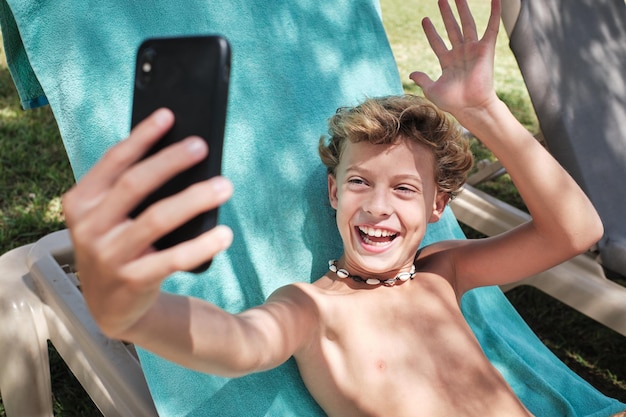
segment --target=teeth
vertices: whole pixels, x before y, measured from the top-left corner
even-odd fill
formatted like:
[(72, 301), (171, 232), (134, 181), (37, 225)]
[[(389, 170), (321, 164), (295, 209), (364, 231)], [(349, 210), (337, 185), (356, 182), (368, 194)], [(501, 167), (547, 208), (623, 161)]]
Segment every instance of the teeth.
[(363, 237), (363, 241), (367, 244), (373, 246), (381, 246), (379, 247), (385, 246), (391, 244), (388, 242), (378, 242), (370, 240), (368, 237)]
[(395, 236), (396, 234), (387, 230), (381, 229), (375, 229), (377, 228), (359, 226), (359, 230), (363, 233), (369, 236), (376, 237), (388, 237)]

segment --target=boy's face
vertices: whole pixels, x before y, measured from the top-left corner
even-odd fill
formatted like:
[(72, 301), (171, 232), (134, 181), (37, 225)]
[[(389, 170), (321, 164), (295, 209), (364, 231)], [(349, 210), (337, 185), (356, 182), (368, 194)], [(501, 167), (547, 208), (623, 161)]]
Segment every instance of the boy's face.
[(374, 145), (363, 142), (346, 144), (335, 176), (329, 175), (328, 182), (330, 203), (337, 211), (337, 223), (344, 247), (344, 267), (353, 274), (369, 277), (388, 275), (410, 268), (418, 247), (422, 240), (428, 223), (438, 221), (448, 200), (447, 195), (437, 192), (434, 174), (434, 156), (424, 145), (405, 140), (393, 145)]

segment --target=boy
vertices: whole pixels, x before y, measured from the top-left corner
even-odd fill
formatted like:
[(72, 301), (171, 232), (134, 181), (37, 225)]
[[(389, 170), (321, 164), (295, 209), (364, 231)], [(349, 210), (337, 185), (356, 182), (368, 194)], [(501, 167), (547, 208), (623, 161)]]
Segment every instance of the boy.
[(457, 193), (471, 160), (450, 124), (437, 109), (423, 100), (408, 97), (372, 100), (355, 109), (340, 111), (331, 121), (331, 143), (319, 147), (328, 171), (329, 200), (337, 212), (337, 225), (344, 244), (344, 254), (330, 265), (331, 271), (312, 284), (294, 284), (279, 289), (262, 305), (233, 316), (201, 300), (160, 293), (160, 281), (177, 269), (190, 269), (229, 246), (233, 233), (221, 225), (199, 238), (163, 252), (155, 252), (150, 246), (157, 238), (194, 215), (224, 203), (232, 193), (231, 183), (220, 177), (193, 186), (174, 197), (155, 204), (133, 221), (126, 215), (149, 192), (171, 176), (203, 158), (208, 149), (193, 137), (143, 162), (136, 161), (174, 122), (167, 110), (158, 111), (132, 131), (130, 139), (113, 148), (64, 199), (66, 218), (74, 241), (84, 296), (97, 322), (108, 336), (128, 340), (184, 366), (231, 377), (275, 367), (294, 355), (308, 390), (330, 416), (530, 415), (486, 357), (461, 314), (459, 304), (462, 295), (471, 288), (514, 281), (546, 269), (587, 249), (603, 234), (600, 221), (590, 202), (567, 174), (512, 116), (492, 90), (493, 53), (499, 24), (500, 1), (494, 0), (486, 33), (480, 41), (466, 2), (458, 0), (460, 27), (445, 0), (439, 6), (452, 47), (448, 49), (427, 19), (423, 27), (444, 71), (436, 82), (418, 71), (410, 75), (434, 104), (450, 113), (493, 151), (513, 178), (534, 220), (501, 236), (477, 241), (438, 242), (417, 252), (428, 222), (438, 221), (450, 197)]

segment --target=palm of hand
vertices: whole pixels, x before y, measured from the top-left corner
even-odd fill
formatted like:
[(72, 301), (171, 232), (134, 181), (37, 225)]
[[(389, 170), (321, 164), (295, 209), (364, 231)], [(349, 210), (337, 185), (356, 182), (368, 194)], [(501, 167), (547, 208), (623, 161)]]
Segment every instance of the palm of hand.
[(442, 68), (442, 75), (435, 81), (422, 87), (426, 97), (433, 102), (440, 108), (451, 113), (456, 113), (466, 108), (476, 108), (481, 106), (491, 99), (494, 91), (493, 87), (492, 70), (493, 54), (479, 41), (471, 41), (455, 47), (439, 58)]

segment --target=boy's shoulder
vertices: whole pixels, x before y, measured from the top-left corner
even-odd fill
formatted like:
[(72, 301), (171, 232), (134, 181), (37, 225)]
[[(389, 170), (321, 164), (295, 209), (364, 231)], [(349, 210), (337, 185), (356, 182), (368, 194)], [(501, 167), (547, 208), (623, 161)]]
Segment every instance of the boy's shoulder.
[(294, 282), (278, 288), (268, 297), (267, 302), (298, 302), (300, 303), (307, 302), (314, 296), (317, 291), (313, 284), (302, 282)]
[(432, 273), (442, 277), (450, 283), (455, 288), (457, 288), (456, 282), (456, 274), (458, 257), (464, 255), (460, 254), (467, 248), (475, 244), (475, 240), (469, 239), (463, 239), (461, 240), (446, 240), (433, 243), (421, 249), (415, 263), (417, 272), (428, 273)]
[(442, 262), (448, 263), (452, 260), (450, 258), (454, 251), (465, 246), (472, 244), (472, 239), (461, 239), (459, 240), (444, 240), (433, 243), (420, 249), (416, 258), (416, 267), (422, 266), (425, 267), (433, 266)]

